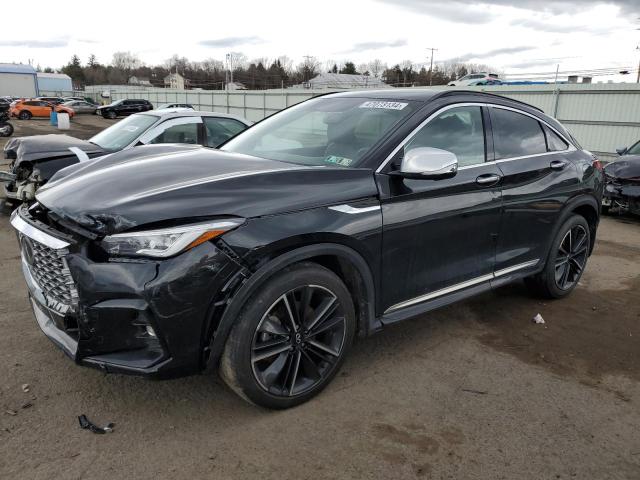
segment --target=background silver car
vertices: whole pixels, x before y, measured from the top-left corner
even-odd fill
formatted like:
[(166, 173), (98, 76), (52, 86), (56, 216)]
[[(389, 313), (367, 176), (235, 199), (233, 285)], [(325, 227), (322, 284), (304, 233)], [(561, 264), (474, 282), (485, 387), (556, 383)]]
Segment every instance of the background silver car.
[(61, 104), (72, 109), (78, 114), (84, 113), (95, 114), (98, 106), (82, 100), (72, 100)]

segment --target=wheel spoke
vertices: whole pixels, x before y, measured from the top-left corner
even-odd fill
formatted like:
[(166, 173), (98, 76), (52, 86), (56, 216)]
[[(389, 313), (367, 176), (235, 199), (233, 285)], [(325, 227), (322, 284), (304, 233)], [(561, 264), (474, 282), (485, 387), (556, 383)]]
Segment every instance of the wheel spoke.
[(261, 377), (263, 383), (267, 388), (271, 387), (274, 383), (280, 376), (287, 362), (290, 355), (280, 354), (265, 370), (259, 373)]
[(292, 397), (298, 375), (301, 359), (301, 353), (299, 350), (292, 356), (292, 370), (289, 375), (290, 379), (289, 384), (289, 395)]
[(558, 257), (556, 259), (555, 267), (557, 271), (560, 267), (568, 262), (568, 256), (564, 255), (566, 256)]
[(330, 317), (326, 320), (318, 324), (310, 331), (309, 336), (310, 337), (316, 336), (324, 332), (332, 329), (342, 323), (346, 319), (342, 316), (337, 316), (335, 317)]
[(285, 305), (288, 314), (288, 318), (292, 328), (292, 332), (297, 332), (298, 328), (291, 304), (290, 305), (289, 299), (287, 294), (286, 294), (281, 297), (281, 299)]
[(315, 340), (313, 340), (309, 339), (307, 343), (309, 345), (315, 347), (315, 349), (317, 349), (334, 357), (338, 357), (339, 355), (340, 354), (331, 348)]
[(252, 362), (256, 363), (257, 362), (270, 358), (277, 355), (290, 349), (290, 345), (288, 344), (273, 347), (261, 352), (260, 354), (256, 354), (252, 356)]
[(585, 246), (581, 248), (575, 252), (574, 253), (574, 257), (579, 256), (583, 254), (587, 251), (587, 247), (585, 244)]
[(312, 379), (316, 380), (320, 379), (322, 375), (320, 370), (317, 364), (304, 349), (302, 352), (302, 363), (303, 369), (306, 375), (310, 376)]
[(307, 330), (312, 331), (315, 325), (322, 322), (334, 312), (338, 306), (336, 301), (336, 297), (332, 295), (332, 297), (324, 299), (317, 311), (315, 315), (310, 324), (306, 325)]
[(583, 234), (582, 238), (577, 242), (573, 250), (571, 251), (575, 254), (580, 250), (582, 250), (584, 245), (584, 249), (586, 249), (585, 243), (586, 243), (587, 238), (586, 234)]
[(285, 345), (289, 346), (291, 341), (286, 337), (279, 337), (265, 341), (258, 344), (254, 347), (254, 351), (258, 351), (266, 349), (272, 349), (278, 346)]
[(571, 267), (570, 263), (567, 263), (564, 271), (561, 278), (560, 285), (562, 289), (566, 286), (571, 269)]
[(313, 294), (313, 290), (311, 286), (307, 286), (302, 289), (301, 298), (298, 307), (298, 317), (300, 320), (300, 324), (304, 326), (306, 319), (306, 311), (310, 303)]
[(569, 261), (572, 263), (578, 274), (581, 272), (583, 267), (582, 266), (580, 262), (579, 262), (574, 258), (573, 258)]
[(264, 320), (260, 326), (259, 331), (262, 332), (266, 332), (270, 334), (284, 336), (286, 336), (290, 333), (273, 317), (269, 316)]

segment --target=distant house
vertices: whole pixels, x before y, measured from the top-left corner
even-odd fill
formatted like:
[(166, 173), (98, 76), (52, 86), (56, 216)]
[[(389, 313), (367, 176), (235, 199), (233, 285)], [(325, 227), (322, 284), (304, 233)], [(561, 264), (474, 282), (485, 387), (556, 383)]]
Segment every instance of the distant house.
[(369, 88), (392, 88), (390, 85), (386, 84), (379, 78), (366, 75), (356, 74), (322, 73), (302, 84), (294, 85), (292, 88), (323, 89), (346, 89)]
[(37, 75), (38, 89), (42, 92), (72, 92), (73, 90), (72, 80), (67, 74), (51, 73), (43, 73), (39, 72)]
[(31, 65), (19, 64), (12, 64), (0, 63), (0, 97), (5, 95), (21, 97), (33, 97), (38, 95), (38, 83), (35, 69)]
[(231, 91), (234, 90), (247, 90), (246, 86), (243, 84), (239, 82), (230, 82), (226, 84), (226, 89)]
[(165, 88), (178, 89), (184, 89), (188, 84), (188, 82), (183, 76), (176, 72), (177, 73), (171, 73), (164, 78), (164, 84)]
[(132, 76), (128, 79), (128, 84), (131, 85), (148, 87), (152, 87), (152, 85), (149, 79), (150, 78)]

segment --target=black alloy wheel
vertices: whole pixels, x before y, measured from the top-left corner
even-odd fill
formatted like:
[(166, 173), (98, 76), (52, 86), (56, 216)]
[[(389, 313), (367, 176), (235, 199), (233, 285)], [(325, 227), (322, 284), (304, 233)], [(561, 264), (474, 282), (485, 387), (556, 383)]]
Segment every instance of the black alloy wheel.
[(574, 214), (567, 219), (560, 227), (554, 239), (543, 270), (536, 274), (525, 279), (525, 283), (530, 290), (537, 295), (547, 298), (561, 298), (569, 294), (578, 284), (586, 265), (591, 249), (591, 232), (585, 218), (580, 215)]
[(263, 316), (255, 332), (251, 352), (252, 367), (256, 380), (265, 391), (278, 396), (294, 396), (305, 392), (322, 382), (341, 354), (346, 333), (346, 323), (343, 309), (336, 295), (328, 289), (315, 285), (304, 285), (291, 290), (280, 297)]
[(234, 326), (227, 339), (220, 363), (219, 372), (224, 381), (243, 398), (253, 404), (276, 409), (288, 408), (305, 402), (321, 391), (335, 376), (350, 349), (356, 329), (356, 315), (351, 294), (341, 279), (333, 271), (313, 262), (301, 262), (288, 267), (270, 277), (253, 292), (236, 318)]
[(581, 225), (575, 225), (567, 231), (559, 246), (555, 262), (555, 279), (557, 287), (563, 290), (568, 290), (575, 286), (581, 275), (585, 267), (588, 255), (588, 244), (589, 236), (585, 228)]
[(27, 111), (28, 110), (24, 110), (19, 113), (18, 118), (22, 120), (29, 120), (32, 116), (31, 112)]

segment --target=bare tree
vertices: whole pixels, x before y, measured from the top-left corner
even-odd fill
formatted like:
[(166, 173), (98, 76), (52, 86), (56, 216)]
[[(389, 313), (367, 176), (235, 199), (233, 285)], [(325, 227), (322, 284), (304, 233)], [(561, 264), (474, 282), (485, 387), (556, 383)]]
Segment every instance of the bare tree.
[(400, 64), (401, 72), (402, 70), (403, 79), (403, 83), (407, 84), (407, 78), (410, 74), (412, 72), (413, 66), (413, 62), (410, 60), (403, 60)]
[(375, 59), (368, 63), (368, 69), (373, 76), (377, 78), (378, 78), (381, 73), (385, 70), (387, 69), (387, 65), (383, 63), (380, 59)]
[(285, 55), (281, 55), (277, 59), (284, 70), (288, 75), (290, 75), (294, 72), (293, 65), (293, 60), (289, 57)]
[(297, 70), (299, 74), (302, 78), (302, 81), (305, 82), (316, 76), (318, 72), (320, 67), (320, 63), (315, 56), (305, 56), (303, 61), (298, 65)]
[(143, 65), (141, 61), (137, 55), (128, 51), (126, 52), (115, 52), (113, 55), (112, 61), (111, 63), (114, 68), (126, 71), (141, 67)]
[(218, 59), (208, 58), (200, 62), (200, 68), (208, 73), (212, 73), (222, 71), (224, 70), (224, 63)]

